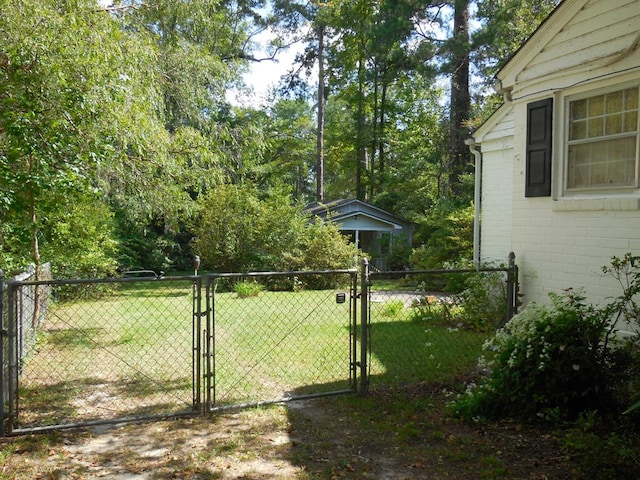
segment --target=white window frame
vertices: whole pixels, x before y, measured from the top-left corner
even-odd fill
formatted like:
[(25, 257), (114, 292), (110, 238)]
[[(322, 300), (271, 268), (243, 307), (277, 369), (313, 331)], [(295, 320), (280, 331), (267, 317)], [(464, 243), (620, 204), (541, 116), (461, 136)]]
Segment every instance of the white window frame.
[[(563, 105), (562, 120), (564, 127), (564, 133), (562, 141), (563, 164), (562, 187), (563, 197), (569, 197), (584, 196), (588, 198), (596, 195), (605, 196), (638, 192), (640, 175), (640, 80), (632, 81), (600, 88), (591, 89), (565, 95), (563, 103), (558, 103)], [(570, 140), (570, 108), (571, 102), (596, 97), (600, 95), (621, 91), (631, 88), (638, 88), (638, 104), (637, 124), (635, 133), (631, 133), (608, 135), (603, 135), (600, 139), (628, 138), (635, 135), (635, 178), (632, 185), (620, 186), (590, 186), (569, 188), (569, 149), (570, 145), (591, 143), (598, 140), (582, 140), (574, 141)]]

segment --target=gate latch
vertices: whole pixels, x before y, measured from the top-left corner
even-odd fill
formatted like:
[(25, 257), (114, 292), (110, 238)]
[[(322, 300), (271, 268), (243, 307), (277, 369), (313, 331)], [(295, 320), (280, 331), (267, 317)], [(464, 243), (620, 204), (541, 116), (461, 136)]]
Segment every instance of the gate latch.
[(342, 292), (338, 292), (340, 293), (336, 293), (336, 302), (337, 304), (341, 304), (346, 302), (346, 293)]

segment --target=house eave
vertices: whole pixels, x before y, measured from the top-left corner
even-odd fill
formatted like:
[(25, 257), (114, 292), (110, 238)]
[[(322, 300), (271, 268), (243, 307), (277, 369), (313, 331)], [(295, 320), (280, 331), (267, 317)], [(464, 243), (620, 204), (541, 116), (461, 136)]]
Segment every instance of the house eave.
[(510, 92), (514, 87), (518, 80), (518, 76), (525, 66), (537, 55), (545, 48), (554, 35), (567, 24), (569, 20), (579, 12), (588, 2), (588, 0), (563, 0), (540, 25), (523, 45), (516, 51), (496, 75), (496, 84), (500, 89), (498, 93), (504, 94)]

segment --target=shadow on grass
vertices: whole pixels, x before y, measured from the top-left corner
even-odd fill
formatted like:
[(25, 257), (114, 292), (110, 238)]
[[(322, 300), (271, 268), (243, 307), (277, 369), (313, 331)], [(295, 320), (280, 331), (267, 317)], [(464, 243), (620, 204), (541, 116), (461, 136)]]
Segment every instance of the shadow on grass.
[(143, 378), (108, 380), (90, 377), (68, 381), (30, 386), (22, 385), (20, 389), (18, 424), (20, 429), (28, 429), (46, 426), (74, 424), (106, 420), (111, 421), (120, 418), (153, 415), (165, 415), (169, 416), (190, 411), (193, 402), (190, 378), (172, 379), (161, 381), (152, 381)]
[[(424, 434), (429, 419), (442, 414), (446, 401), (443, 391), (463, 391), (465, 383), (475, 372), (477, 362), (486, 334), (457, 328), (406, 320), (390, 321), (372, 323), (370, 334), (371, 349), (370, 362), (370, 387), (367, 395), (349, 395), (335, 398), (293, 401), (286, 405), (291, 438), (290, 461), (310, 474), (310, 478), (436, 478), (424, 469), (420, 451), (428, 442), (443, 450), (434, 456), (455, 455), (457, 447), (446, 442), (445, 434), (438, 430)], [(295, 395), (303, 395), (315, 389), (326, 392), (340, 389), (340, 382), (297, 388)], [(460, 462), (468, 461), (464, 454), (460, 453)]]
[(46, 338), (47, 342), (57, 349), (88, 348), (104, 348), (95, 339), (100, 338), (99, 336), (104, 330), (103, 328), (94, 327), (90, 328), (70, 328), (50, 329), (46, 331)]

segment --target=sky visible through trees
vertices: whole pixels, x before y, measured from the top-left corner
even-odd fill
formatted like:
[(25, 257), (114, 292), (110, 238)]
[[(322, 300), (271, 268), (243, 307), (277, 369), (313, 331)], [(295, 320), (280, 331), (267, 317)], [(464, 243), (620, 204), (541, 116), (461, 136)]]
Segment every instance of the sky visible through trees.
[[(129, 268), (189, 269), (203, 214), (223, 186), (234, 185), (260, 203), (285, 198), (297, 208), (317, 199), (360, 198), (416, 223), (413, 254), (404, 252), (403, 264), (428, 266), (443, 261), (429, 252), (442, 251), (438, 242), (459, 238), (449, 260), (468, 255), (466, 234), (472, 198), (472, 160), (469, 152), (453, 147), (494, 110), (499, 101), (488, 88), (496, 70), (557, 4), (554, 0), (449, 1), (279, 0), (113, 0), (0, 0), (0, 268), (10, 272), (49, 260), (58, 276), (104, 276)], [(471, 87), (459, 69), (469, 64)]]

